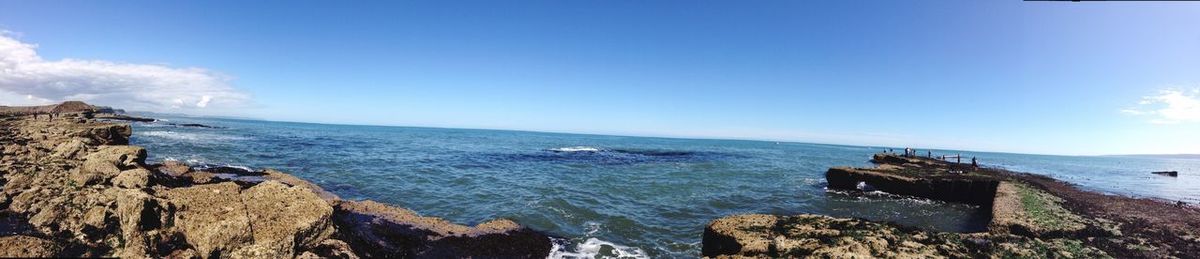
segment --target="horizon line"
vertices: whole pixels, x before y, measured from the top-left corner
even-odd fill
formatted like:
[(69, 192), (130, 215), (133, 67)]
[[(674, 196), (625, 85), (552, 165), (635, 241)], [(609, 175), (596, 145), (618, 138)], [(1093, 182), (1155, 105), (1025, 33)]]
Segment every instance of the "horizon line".
[[(899, 146), (879, 145), (862, 145), (796, 140), (757, 138), (750, 138), (723, 136), (697, 136), (625, 133), (585, 132), (556, 131), (548, 130), (475, 127), (419, 125), (379, 124), (341, 122), (319, 122), (270, 119), (242, 116), (216, 115), (198, 115), (182, 113), (172, 113), (145, 111), (131, 111), (127, 113), (145, 113), (189, 117), (270, 122), (344, 126), (389, 127), (439, 129), (462, 130), (486, 130), (554, 134), (586, 135), (616, 137), (655, 138), (689, 140), (745, 141), (836, 146), (874, 148), (904, 148)], [(1171, 154), (1146, 153), (1142, 154), (1096, 154), (1092, 155), (1082, 154), (1027, 153), (1008, 151), (973, 150), (939, 147), (926, 147), (924, 148), (913, 148), (920, 150), (933, 150), (1007, 154), (1057, 156), (1080, 157), (1125, 156), (1169, 156), (1173, 155), (1200, 156), (1200, 154), (1181, 153)]]

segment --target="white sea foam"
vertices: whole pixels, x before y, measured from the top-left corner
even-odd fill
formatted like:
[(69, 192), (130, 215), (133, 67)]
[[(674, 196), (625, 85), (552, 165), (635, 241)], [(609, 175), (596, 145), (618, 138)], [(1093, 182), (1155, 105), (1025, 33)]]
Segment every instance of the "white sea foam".
[(594, 238), (589, 238), (584, 243), (575, 245), (573, 251), (569, 251), (567, 246), (562, 244), (568, 241), (560, 239), (552, 240), (552, 249), (550, 255), (546, 258), (561, 259), (607, 258), (650, 258), (641, 248), (624, 246)]
[(171, 131), (141, 131), (136, 133), (137, 135), (150, 137), (186, 141), (192, 142), (207, 141), (227, 141), (246, 140), (246, 137), (225, 135), (202, 133), (195, 133)]
[(575, 146), (573, 147), (565, 147), (548, 149), (549, 151), (560, 152), (599, 152), (602, 150), (599, 148), (584, 146)]

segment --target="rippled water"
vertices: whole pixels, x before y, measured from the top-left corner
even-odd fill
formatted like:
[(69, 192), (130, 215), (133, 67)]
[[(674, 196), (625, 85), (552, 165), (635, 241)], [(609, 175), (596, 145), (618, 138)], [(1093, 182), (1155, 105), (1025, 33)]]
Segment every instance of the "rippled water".
[[(410, 208), (424, 215), (442, 217), (461, 224), (474, 225), (493, 218), (509, 218), (527, 226), (560, 237), (554, 257), (592, 257), (596, 255), (643, 257), (698, 257), (703, 227), (713, 219), (737, 213), (811, 213), (889, 221), (941, 231), (976, 231), (985, 228), (987, 214), (973, 206), (891, 196), (886, 194), (826, 192), (823, 174), (831, 166), (868, 166), (869, 155), (883, 148), (751, 141), (672, 139), (505, 131), (307, 124), (240, 120), (166, 117), (173, 123), (202, 123), (226, 128), (212, 129), (136, 123), (132, 143), (148, 148), (151, 162), (172, 159), (200, 163), (237, 165), (255, 168), (276, 168), (307, 179), (346, 199), (371, 199)], [(1200, 203), (1197, 179), (1200, 161), (1117, 157), (1072, 157), (963, 152), (981, 157), (982, 163), (1047, 174), (1103, 191)], [(1179, 170), (1179, 178), (1149, 175), (1149, 170)]]

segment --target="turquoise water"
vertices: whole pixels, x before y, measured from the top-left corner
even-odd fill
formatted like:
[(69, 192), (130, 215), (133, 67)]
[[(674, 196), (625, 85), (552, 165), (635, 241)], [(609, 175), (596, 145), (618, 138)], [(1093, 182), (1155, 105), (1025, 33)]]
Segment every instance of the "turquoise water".
[[(831, 166), (867, 166), (870, 155), (884, 148), (752, 141), (676, 139), (458, 129), (333, 125), (218, 119), (165, 117), (172, 123), (198, 123), (223, 127), (214, 129), (169, 126), (162, 123), (134, 123), (133, 144), (148, 148), (151, 162), (173, 159), (190, 162), (279, 169), (307, 179), (347, 199), (370, 199), (406, 207), (425, 215), (442, 217), (457, 223), (474, 225), (494, 218), (507, 218), (558, 237), (555, 257), (588, 257), (618, 254), (633, 257), (698, 257), (703, 227), (713, 219), (737, 213), (811, 213), (889, 221), (941, 231), (978, 231), (985, 227), (986, 216), (977, 207), (871, 193), (849, 193), (826, 191), (823, 173)], [(1200, 161), (1119, 157), (1072, 157), (962, 152), (980, 157), (984, 164), (1048, 174), (1101, 191), (1200, 203), (1196, 178), (1200, 172)], [(1149, 170), (1179, 170), (1179, 178), (1149, 175)]]

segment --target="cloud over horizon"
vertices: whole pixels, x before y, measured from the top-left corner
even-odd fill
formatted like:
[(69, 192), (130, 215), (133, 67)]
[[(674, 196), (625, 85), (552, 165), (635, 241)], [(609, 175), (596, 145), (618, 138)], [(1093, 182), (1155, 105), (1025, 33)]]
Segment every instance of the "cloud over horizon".
[(1121, 113), (1138, 116), (1151, 116), (1150, 122), (1156, 124), (1173, 124), (1195, 122), (1200, 122), (1200, 88), (1189, 90), (1172, 89), (1160, 90), (1158, 94), (1143, 97), (1136, 108), (1121, 109)]
[(54, 61), (43, 60), (36, 51), (37, 45), (23, 42), (12, 37), (13, 33), (0, 33), (0, 105), (28, 105), (52, 103), (70, 100), (79, 100), (95, 104), (130, 109), (187, 111), (211, 108), (225, 108), (241, 106), (249, 101), (249, 96), (229, 85), (230, 78), (201, 68), (176, 68), (160, 65), (123, 63), (100, 60), (88, 60), (66, 59)]

